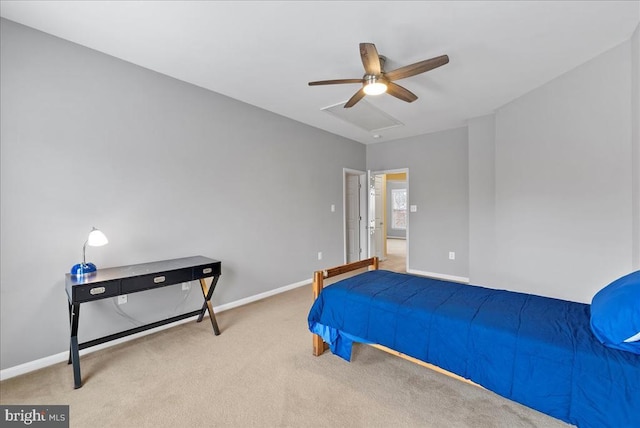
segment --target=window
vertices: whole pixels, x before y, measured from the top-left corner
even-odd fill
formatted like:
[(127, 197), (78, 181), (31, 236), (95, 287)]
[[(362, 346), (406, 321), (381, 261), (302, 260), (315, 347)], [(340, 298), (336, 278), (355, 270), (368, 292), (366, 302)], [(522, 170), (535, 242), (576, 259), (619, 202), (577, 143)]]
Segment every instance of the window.
[(391, 225), (392, 229), (397, 229), (406, 230), (406, 212), (407, 194), (406, 189), (392, 189), (391, 192), (392, 200)]

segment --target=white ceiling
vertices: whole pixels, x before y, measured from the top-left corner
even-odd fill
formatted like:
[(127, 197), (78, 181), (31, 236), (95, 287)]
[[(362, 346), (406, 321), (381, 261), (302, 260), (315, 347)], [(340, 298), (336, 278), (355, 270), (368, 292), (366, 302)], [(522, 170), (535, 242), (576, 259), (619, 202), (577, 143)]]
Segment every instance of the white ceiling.
[[(3, 17), (310, 125), (364, 143), (387, 141), (462, 126), (468, 119), (486, 114), (630, 38), (640, 20), (640, 1), (441, 1), (278, 1), (1, 1), (0, 13)], [(414, 103), (406, 103), (388, 95), (366, 97), (367, 101), (402, 122), (404, 126), (378, 132), (381, 138), (319, 110), (324, 107), (345, 102), (360, 88), (358, 84), (308, 87), (308, 81), (344, 78), (359, 78), (364, 74), (358, 47), (359, 42), (372, 42), (387, 59), (386, 70), (445, 54), (450, 57), (450, 64), (397, 82), (420, 97)]]

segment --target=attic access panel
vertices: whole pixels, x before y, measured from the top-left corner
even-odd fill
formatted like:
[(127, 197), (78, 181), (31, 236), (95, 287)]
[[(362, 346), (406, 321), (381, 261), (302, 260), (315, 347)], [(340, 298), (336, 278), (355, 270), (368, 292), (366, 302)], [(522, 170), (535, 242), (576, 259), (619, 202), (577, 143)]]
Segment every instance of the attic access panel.
[(323, 108), (321, 110), (338, 118), (346, 122), (356, 126), (368, 132), (375, 132), (395, 127), (404, 126), (400, 121), (374, 106), (363, 99), (351, 108), (342, 108), (347, 101)]

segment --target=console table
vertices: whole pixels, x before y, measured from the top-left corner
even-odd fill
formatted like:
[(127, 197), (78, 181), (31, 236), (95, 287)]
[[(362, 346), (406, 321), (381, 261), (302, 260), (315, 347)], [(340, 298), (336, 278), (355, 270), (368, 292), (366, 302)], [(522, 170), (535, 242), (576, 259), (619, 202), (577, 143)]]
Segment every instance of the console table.
[[(197, 322), (201, 322), (205, 313), (208, 312), (215, 336), (220, 333), (212, 306), (211, 299), (221, 273), (221, 262), (201, 256), (190, 257), (147, 263), (101, 269), (93, 273), (82, 276), (67, 274), (65, 279), (71, 332), (70, 341), (69, 364), (73, 364), (74, 380), (74, 388), (80, 388), (82, 384), (80, 369), (79, 351), (83, 349), (193, 316), (198, 315)], [(177, 284), (199, 279), (204, 299), (204, 303), (201, 309), (190, 312), (82, 343), (78, 343), (77, 333), (79, 324), (80, 304), (93, 301)], [(212, 278), (209, 286), (206, 282), (206, 278)]]

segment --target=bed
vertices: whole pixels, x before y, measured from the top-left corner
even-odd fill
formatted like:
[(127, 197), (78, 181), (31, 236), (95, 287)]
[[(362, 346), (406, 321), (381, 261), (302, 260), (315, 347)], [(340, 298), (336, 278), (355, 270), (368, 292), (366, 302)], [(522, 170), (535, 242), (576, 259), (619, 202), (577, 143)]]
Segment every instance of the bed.
[[(590, 305), (545, 297), (440, 280), (378, 269), (378, 259), (374, 258), (314, 273), (313, 287), (315, 299), (308, 316), (309, 329), (313, 334), (313, 352), (317, 357), (328, 347), (335, 354), (350, 362), (352, 343), (370, 344), (386, 351), (486, 388), (502, 396), (579, 427), (640, 427), (640, 355), (603, 345), (593, 334), (590, 324)], [(324, 288), (324, 279), (369, 267), (367, 271), (346, 278)]]

